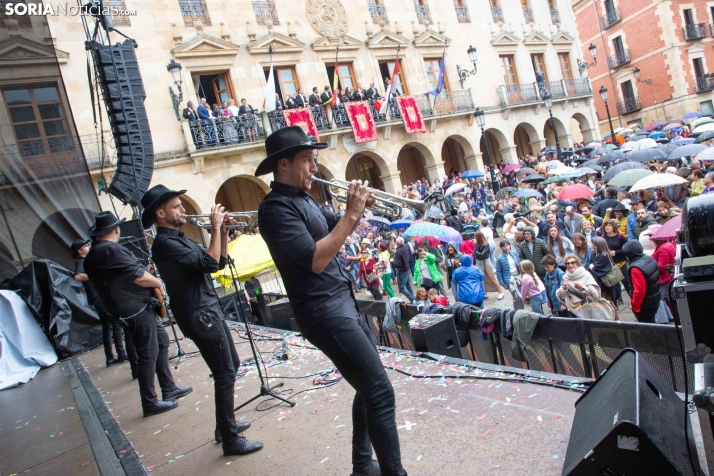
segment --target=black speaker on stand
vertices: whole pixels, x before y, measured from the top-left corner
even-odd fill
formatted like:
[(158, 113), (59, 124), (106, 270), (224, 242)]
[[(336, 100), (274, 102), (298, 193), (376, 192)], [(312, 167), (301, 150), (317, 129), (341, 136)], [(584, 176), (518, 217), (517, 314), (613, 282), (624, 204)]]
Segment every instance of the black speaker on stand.
[[(563, 469), (562, 475), (624, 476), (635, 475), (701, 475), (690, 419), (684, 420), (685, 403), (633, 349), (624, 349), (586, 392), (578, 399)], [(690, 463), (687, 443), (693, 457)], [(687, 438), (685, 438), (685, 423), (687, 427)]]

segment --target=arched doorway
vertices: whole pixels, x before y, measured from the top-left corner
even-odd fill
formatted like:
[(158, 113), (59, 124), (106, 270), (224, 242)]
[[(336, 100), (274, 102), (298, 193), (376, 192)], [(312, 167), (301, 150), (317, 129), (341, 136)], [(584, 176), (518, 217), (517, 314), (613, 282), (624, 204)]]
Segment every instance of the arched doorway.
[[(329, 192), (328, 187), (325, 185), (323, 189), (324, 191), (324, 199), (319, 183), (313, 180), (311, 187), (310, 194), (316, 202), (322, 204), (327, 201), (327, 202), (331, 201), (331, 196)], [(319, 163), (318, 167), (320, 174), (321, 178), (328, 181), (332, 180), (333, 176), (326, 167)]]
[[(201, 245), (206, 246), (205, 238), (201, 228), (197, 226), (190, 225), (188, 222), (182, 229), (186, 237)], [(185, 210), (185, 215), (196, 215), (201, 214), (198, 207), (192, 202), (194, 201), (184, 194), (179, 197), (182, 205)], [(206, 222), (209, 220), (202, 220)]]
[[(497, 129), (489, 129), (485, 131), (485, 135), (482, 135), (480, 141), (480, 150), (483, 155), (483, 161), (486, 166), (499, 164), (503, 162), (503, 158), (500, 149), (508, 147), (508, 143), (504, 134)], [(488, 151), (486, 146), (488, 140)]]
[(398, 154), (397, 167), (400, 173), (400, 179), (403, 185), (407, 185), (427, 177), (426, 168), (426, 160), (423, 154), (415, 146), (405, 145)]
[(74, 270), (75, 261), (70, 250), (71, 243), (78, 238), (87, 238), (86, 231), (94, 221), (95, 211), (75, 208), (62, 210), (54, 213), (45, 218), (35, 232), (32, 241), (32, 254), (37, 259), (49, 259), (69, 269)]
[(251, 211), (256, 211), (262, 199), (266, 196), (268, 187), (263, 183), (252, 177), (246, 176), (234, 176), (224, 182), (219, 189), (216, 195), (215, 203), (219, 203), (226, 207), (226, 209), (232, 212)]
[(377, 162), (371, 157), (363, 153), (358, 153), (351, 158), (348, 163), (346, 169), (346, 180), (350, 181), (355, 180), (368, 180), (371, 187), (381, 190), (384, 190), (384, 184), (381, 178), (383, 172)]
[(514, 142), (516, 146), (516, 153), (519, 158), (528, 155), (534, 155), (538, 153), (538, 150), (534, 151), (531, 144), (539, 140), (536, 129), (530, 123), (520, 123), (516, 128), (514, 134)]
[[(547, 119), (544, 125), (544, 135), (546, 142), (546, 146), (556, 146), (556, 136), (553, 132), (550, 119)], [(566, 137), (567, 133), (565, 128), (560, 120), (556, 118), (553, 118), (553, 123), (555, 124), (556, 132), (559, 138)], [(561, 139), (561, 148), (568, 147)]]
[(571, 119), (571, 130), (573, 141), (577, 143), (581, 142), (588, 143), (595, 140), (593, 134), (594, 130), (587, 118), (582, 113), (575, 113)]
[(457, 171), (462, 172), (468, 169), (465, 158), (466, 152), (460, 142), (452, 137), (447, 138), (442, 146), (441, 153), (444, 169), (448, 175), (453, 171)]

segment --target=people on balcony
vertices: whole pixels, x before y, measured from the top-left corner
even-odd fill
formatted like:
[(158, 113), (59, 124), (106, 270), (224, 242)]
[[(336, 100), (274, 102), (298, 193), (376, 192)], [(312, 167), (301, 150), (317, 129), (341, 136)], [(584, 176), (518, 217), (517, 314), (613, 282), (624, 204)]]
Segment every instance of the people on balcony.
[(239, 116), (239, 109), (235, 104), (233, 99), (231, 97), (228, 102), (228, 110), (231, 116), (235, 117)]
[(312, 88), (312, 93), (309, 98), (309, 105), (312, 107), (321, 106), (322, 102), (319, 95), (317, 86)]
[(284, 109), (284, 105), (283, 102), (278, 93), (275, 93), (275, 110), (281, 111), (280, 110)]
[(254, 108), (248, 104), (246, 99), (242, 97), (241, 101), (241, 105), (239, 109), (239, 113), (241, 117), (242, 126), (244, 129), (244, 136), (247, 140), (252, 141), (256, 140), (257, 135), (254, 112), (255, 112)]
[(366, 97), (363, 90), (360, 88), (358, 88), (355, 92), (353, 96), (353, 100), (356, 101), (361, 101), (366, 99)]
[(323, 92), (320, 96), (321, 104), (325, 104), (331, 101), (333, 97), (333, 95), (330, 86), (325, 86)]
[(288, 95), (288, 99), (286, 100), (285, 105), (287, 109), (294, 109), (298, 107), (297, 103), (295, 99), (295, 94), (290, 94)]
[(295, 102), (297, 106), (297, 107), (301, 108), (302, 107), (306, 107), (308, 104), (308, 100), (304, 93), (304, 92), (303, 88), (299, 88), (298, 93), (295, 97)]
[(200, 104), (197, 109), (197, 113), (203, 130), (203, 135), (200, 142), (206, 142), (210, 146), (215, 146), (216, 140), (215, 128), (213, 126), (212, 115), (206, 100), (203, 96), (200, 100)]
[(365, 91), (365, 95), (367, 99), (372, 100), (376, 99), (380, 99), (381, 97), (378, 92), (374, 85), (374, 82), (371, 82), (369, 88)]

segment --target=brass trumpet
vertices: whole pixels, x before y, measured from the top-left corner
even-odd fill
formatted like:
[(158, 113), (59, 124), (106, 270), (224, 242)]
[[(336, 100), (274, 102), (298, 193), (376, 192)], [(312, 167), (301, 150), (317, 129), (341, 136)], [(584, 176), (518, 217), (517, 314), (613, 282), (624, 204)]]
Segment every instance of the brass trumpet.
[[(243, 212), (228, 212), (227, 217), (234, 219), (241, 219), (245, 221), (239, 221), (235, 223), (226, 225), (229, 228), (248, 228), (255, 223), (257, 219), (258, 211), (247, 211)], [(185, 215), (185, 218), (188, 219), (189, 223), (193, 225), (198, 226), (206, 230), (211, 230), (211, 222), (203, 222), (199, 219), (204, 219), (211, 218), (211, 214), (199, 214), (197, 215)]]
[[(393, 218), (401, 217), (402, 208), (407, 207), (414, 208), (420, 215), (425, 216), (429, 208), (430, 204), (420, 200), (413, 200), (372, 188), (368, 188), (376, 201), (375, 205), (368, 208), (373, 211)], [(313, 176), (311, 180), (327, 185), (332, 196), (338, 201), (342, 203), (347, 203), (347, 198), (346, 194), (335, 192), (332, 188), (344, 190), (349, 190), (350, 182), (337, 179), (330, 181), (324, 180)]]

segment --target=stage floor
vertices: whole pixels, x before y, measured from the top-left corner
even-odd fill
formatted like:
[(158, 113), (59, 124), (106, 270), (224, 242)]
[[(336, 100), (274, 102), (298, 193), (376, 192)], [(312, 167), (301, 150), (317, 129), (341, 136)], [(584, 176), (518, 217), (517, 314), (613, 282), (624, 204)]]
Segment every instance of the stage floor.
[[(102, 351), (97, 349), (80, 358), (148, 470), (156, 474), (176, 475), (241, 473), (251, 475), (289, 474), (312, 475), (348, 475), (351, 471), (351, 403), (354, 392), (344, 380), (330, 387), (308, 391), (313, 385), (313, 378), (295, 378), (333, 369), (329, 360), (297, 335), (289, 335), (290, 360), (286, 362), (272, 360), (279, 341), (261, 339), (259, 343), (273, 384), (281, 381), (296, 393), (297, 407), (277, 406), (259, 412), (254, 402), (236, 413), (237, 419), (253, 423), (245, 436), (265, 442), (264, 450), (244, 457), (225, 457), (213, 438), (215, 424), (212, 380), (200, 355), (185, 359), (173, 373), (178, 385), (193, 385), (194, 392), (181, 399), (178, 409), (148, 418), (142, 416), (136, 382), (131, 380), (128, 364), (106, 368)], [(455, 376), (460, 378), (417, 379), (388, 369), (397, 396), (397, 419), (405, 469), (412, 475), (470, 475), (493, 471), (503, 474), (557, 475), (561, 472), (576, 401), (580, 392), (548, 386), (509, 381), (506, 373), (476, 370), (472, 367), (445, 364), (386, 350), (382, 354), (385, 364), (413, 374)], [(250, 365), (248, 374), (236, 383), (236, 405), (257, 394), (259, 384), (255, 367)], [(242, 361), (252, 356), (247, 342), (235, 331), (234, 336)], [(187, 350), (195, 350), (190, 341), (184, 340), (181, 345)], [(485, 377), (479, 380), (469, 379), (468, 375)], [(274, 405), (267, 401), (261, 408)]]

